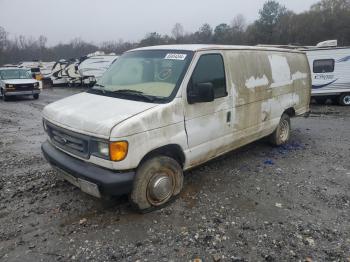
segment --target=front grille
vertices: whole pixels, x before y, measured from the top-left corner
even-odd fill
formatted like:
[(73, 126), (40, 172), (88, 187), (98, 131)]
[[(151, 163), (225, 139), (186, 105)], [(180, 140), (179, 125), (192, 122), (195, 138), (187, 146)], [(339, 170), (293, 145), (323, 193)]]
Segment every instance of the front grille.
[(46, 121), (47, 132), (52, 142), (58, 147), (64, 150), (80, 157), (88, 159), (89, 157), (89, 137), (60, 127)]
[(18, 84), (14, 85), (14, 86), (17, 92), (18, 91), (32, 91), (34, 88), (34, 84)]

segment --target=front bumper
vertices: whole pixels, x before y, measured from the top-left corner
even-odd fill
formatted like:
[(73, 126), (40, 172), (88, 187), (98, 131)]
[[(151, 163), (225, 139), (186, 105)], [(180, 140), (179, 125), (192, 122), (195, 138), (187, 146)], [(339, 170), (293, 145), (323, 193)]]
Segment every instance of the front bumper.
[(57, 149), (47, 141), (42, 144), (41, 147), (43, 154), (49, 163), (55, 168), (63, 172), (63, 178), (78, 187), (83, 191), (94, 196), (99, 197), (102, 195), (111, 195), (115, 196), (127, 194), (132, 191), (132, 186), (135, 175), (135, 171), (123, 172), (118, 172), (100, 167), (96, 165), (75, 158)]
[(5, 95), (8, 96), (14, 96), (25, 95), (29, 95), (40, 94), (40, 90), (32, 90), (30, 91), (5, 91)]

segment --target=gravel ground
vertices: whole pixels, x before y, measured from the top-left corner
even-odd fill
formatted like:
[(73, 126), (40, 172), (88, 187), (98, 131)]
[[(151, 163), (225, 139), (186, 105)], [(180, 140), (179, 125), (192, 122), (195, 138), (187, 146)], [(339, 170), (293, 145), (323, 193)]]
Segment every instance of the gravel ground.
[(270, 147), (265, 141), (258, 141), (210, 162), (186, 173), (184, 189), (179, 198), (166, 208), (144, 215), (137, 214), (131, 209), (126, 197), (106, 201), (98, 200), (83, 193), (66, 182), (59, 179), (44, 159), (40, 150), (40, 144), (46, 139), (41, 124), (41, 110), (46, 104), (80, 91), (69, 89), (44, 90), (38, 101), (26, 98), (0, 103), (0, 260), (5, 261), (149, 261), (191, 261), (197, 258), (203, 261), (350, 261), (350, 108), (334, 106), (313, 106), (310, 118), (296, 118), (291, 121), (293, 130), (290, 144), (277, 148)]

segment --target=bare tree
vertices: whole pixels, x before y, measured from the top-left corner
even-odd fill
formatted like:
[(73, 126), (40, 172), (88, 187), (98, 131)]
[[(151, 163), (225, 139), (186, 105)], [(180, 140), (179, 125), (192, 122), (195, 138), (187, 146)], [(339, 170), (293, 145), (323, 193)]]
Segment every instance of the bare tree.
[(42, 35), (40, 35), (38, 41), (39, 47), (42, 49), (44, 49), (46, 46), (47, 41), (47, 37), (46, 37)]
[(172, 34), (175, 39), (178, 40), (178, 39), (183, 37), (184, 35), (184, 30), (183, 26), (179, 23), (176, 23), (173, 28), (172, 30)]
[(7, 38), (7, 33), (4, 28), (0, 26), (0, 51), (4, 49), (6, 44)]
[(235, 16), (231, 22), (231, 26), (234, 31), (240, 32), (244, 32), (246, 29), (246, 21), (245, 17), (241, 14), (239, 14)]

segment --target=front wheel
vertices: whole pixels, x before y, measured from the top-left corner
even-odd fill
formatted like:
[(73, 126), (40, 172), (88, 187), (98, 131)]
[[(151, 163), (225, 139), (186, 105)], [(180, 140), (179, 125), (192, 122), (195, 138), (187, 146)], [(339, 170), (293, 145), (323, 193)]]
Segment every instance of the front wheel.
[(179, 194), (183, 186), (183, 172), (181, 167), (177, 161), (172, 158), (165, 156), (159, 156), (147, 160), (138, 167), (132, 190), (130, 196), (130, 200), (137, 210), (143, 212), (147, 212), (163, 206), (171, 200), (175, 196)]
[(1, 90), (1, 93), (3, 101), (8, 101), (8, 96), (5, 95), (3, 90)]
[(33, 97), (34, 99), (38, 99), (39, 98), (39, 94), (34, 94)]
[(339, 104), (343, 106), (350, 106), (350, 93), (346, 93), (342, 94), (339, 98)]
[(275, 131), (271, 134), (269, 138), (270, 142), (274, 145), (279, 146), (288, 142), (289, 140), (291, 131), (290, 118), (287, 114), (283, 114), (281, 117), (280, 121)]

